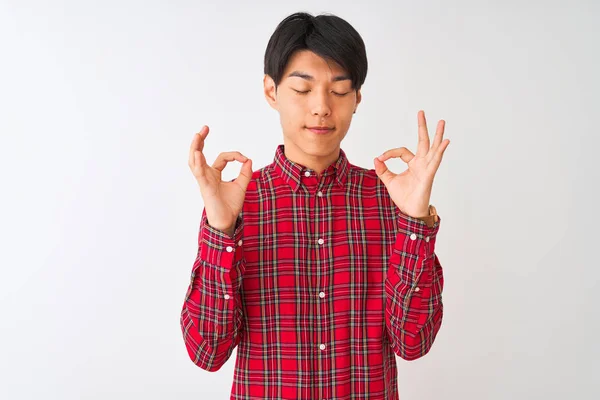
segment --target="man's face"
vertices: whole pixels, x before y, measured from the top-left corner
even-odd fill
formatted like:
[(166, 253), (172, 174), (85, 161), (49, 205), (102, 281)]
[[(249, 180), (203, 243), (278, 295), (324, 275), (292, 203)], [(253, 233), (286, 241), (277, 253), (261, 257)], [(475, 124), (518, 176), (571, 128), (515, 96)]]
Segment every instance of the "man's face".
[[(270, 105), (279, 112), (286, 146), (292, 146), (294, 152), (306, 157), (324, 157), (337, 151), (350, 126), (353, 113), (361, 99), (361, 94), (353, 89), (348, 74), (337, 64), (331, 61), (327, 61), (310, 51), (305, 50), (296, 52), (290, 58), (279, 86), (275, 89), (274, 83), (270, 76), (265, 75), (264, 82), (265, 95)], [(325, 133), (312, 132), (309, 127), (325, 126), (333, 128)]]

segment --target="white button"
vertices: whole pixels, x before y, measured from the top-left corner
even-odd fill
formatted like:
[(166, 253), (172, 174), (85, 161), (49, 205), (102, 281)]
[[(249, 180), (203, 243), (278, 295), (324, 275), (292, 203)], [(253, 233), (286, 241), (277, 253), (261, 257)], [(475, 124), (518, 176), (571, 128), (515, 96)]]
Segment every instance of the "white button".
[(321, 244), (325, 243), (324, 242), (324, 241), (321, 237), (319, 240), (318, 238), (318, 243)]
[(243, 242), (244, 241), (240, 240), (238, 242), (238, 246), (241, 246)]
[(322, 197), (323, 195), (322, 191), (318, 191), (317, 194), (318, 197)]
[(224, 297), (226, 300), (230, 299), (230, 295), (226, 294), (225, 293)]
[(415, 235), (417, 234), (413, 233), (410, 235), (410, 239), (413, 240), (415, 240), (417, 236)]
[(324, 344), (322, 344), (319, 346), (321, 350), (324, 350), (326, 347), (326, 345)]
[(421, 288), (417, 287), (415, 288), (415, 292), (417, 292), (421, 290), (419, 289)]
[(233, 250), (234, 249), (230, 246), (227, 246), (226, 249), (227, 252), (232, 252)]
[(310, 176), (310, 172), (308, 171), (306, 171), (305, 174), (306, 177), (309, 177)]
[(430, 238), (428, 235), (425, 239), (426, 242), (429, 242)]
[(324, 292), (320, 292), (319, 295), (320, 298), (324, 298), (325, 297), (325, 293)]

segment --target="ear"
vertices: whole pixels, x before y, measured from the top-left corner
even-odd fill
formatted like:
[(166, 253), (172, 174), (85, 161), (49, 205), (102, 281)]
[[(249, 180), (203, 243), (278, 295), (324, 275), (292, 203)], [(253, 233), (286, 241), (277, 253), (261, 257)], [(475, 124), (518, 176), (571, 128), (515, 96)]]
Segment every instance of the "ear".
[(357, 108), (362, 99), (361, 89), (360, 88), (357, 92), (356, 99), (356, 104), (354, 113), (355, 111), (356, 113), (356, 106)]
[(277, 110), (277, 96), (275, 84), (274, 80), (267, 74), (265, 74), (263, 79), (264, 93), (265, 97), (267, 101), (271, 107)]

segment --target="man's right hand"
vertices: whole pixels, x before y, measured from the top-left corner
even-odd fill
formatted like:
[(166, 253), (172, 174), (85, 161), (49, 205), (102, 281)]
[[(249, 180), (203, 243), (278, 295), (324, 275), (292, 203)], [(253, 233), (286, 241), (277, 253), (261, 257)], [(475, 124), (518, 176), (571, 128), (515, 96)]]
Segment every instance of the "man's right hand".
[[(209, 223), (212, 227), (232, 234), (237, 218), (242, 211), (246, 190), (252, 176), (252, 161), (237, 151), (220, 153), (211, 167), (207, 163), (203, 151), (205, 140), (210, 129), (205, 124), (199, 132), (195, 134), (190, 148), (188, 164), (199, 185)], [(222, 182), (221, 173), (228, 163), (236, 160), (243, 164), (239, 175), (233, 182)]]

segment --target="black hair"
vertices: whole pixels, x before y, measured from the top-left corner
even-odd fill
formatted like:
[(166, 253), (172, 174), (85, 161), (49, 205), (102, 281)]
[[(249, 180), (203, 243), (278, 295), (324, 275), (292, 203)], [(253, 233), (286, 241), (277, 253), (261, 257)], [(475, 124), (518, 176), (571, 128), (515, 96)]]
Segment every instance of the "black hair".
[(366, 79), (368, 65), (364, 43), (358, 32), (345, 20), (332, 14), (323, 14), (315, 16), (305, 12), (298, 12), (288, 16), (279, 23), (269, 41), (264, 55), (264, 73), (269, 75), (274, 80), (276, 89), (283, 78), (283, 74), (289, 59), (297, 51), (308, 49), (326, 60), (332, 60), (341, 66), (350, 76), (352, 83), (352, 88), (358, 91)]

